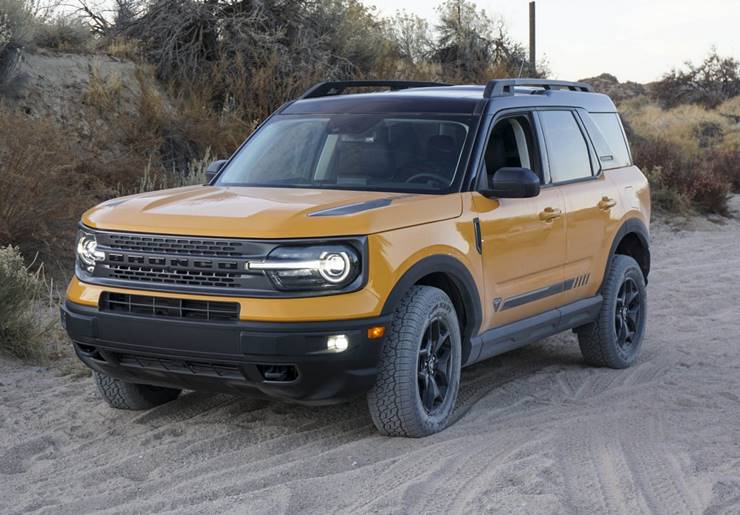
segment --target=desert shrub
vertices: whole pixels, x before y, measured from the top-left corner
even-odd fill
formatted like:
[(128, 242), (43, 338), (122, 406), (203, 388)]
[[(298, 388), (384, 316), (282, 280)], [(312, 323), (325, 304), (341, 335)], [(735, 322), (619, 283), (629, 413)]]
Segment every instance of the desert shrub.
[(44, 355), (43, 346), (40, 340), (40, 331), (34, 316), (34, 307), (42, 288), (43, 283), (39, 278), (38, 273), (34, 273), (26, 266), (18, 248), (12, 246), (0, 247), (0, 351), (23, 359), (42, 359)]
[(34, 27), (34, 16), (29, 3), (23, 0), (0, 0), (0, 87), (8, 80), (20, 56), (20, 52), (31, 40)]
[(39, 252), (44, 257), (55, 257), (55, 249), (70, 242), (75, 230), (75, 223), (84, 208), (90, 205), (92, 196), (88, 192), (95, 190), (98, 185), (94, 179), (81, 173), (78, 151), (73, 148), (67, 133), (47, 120), (36, 120), (0, 105), (0, 162), (4, 165), (0, 177), (0, 245), (19, 245), (27, 256)]
[(725, 178), (729, 183), (734, 192), (740, 192), (740, 144), (735, 144), (713, 149), (702, 156), (705, 166), (712, 170), (713, 175)]
[(732, 57), (722, 57), (713, 48), (709, 55), (698, 66), (687, 61), (685, 70), (673, 70), (665, 75), (662, 79), (651, 86), (653, 96), (662, 106), (668, 108), (683, 104), (700, 104), (710, 108), (714, 108), (726, 100), (740, 94), (740, 62)]
[(632, 145), (636, 164), (644, 170), (650, 181), (655, 207), (660, 210), (676, 212), (699, 212), (727, 214), (728, 208), (727, 202), (730, 189), (730, 183), (726, 175), (719, 171), (716, 163), (710, 154), (688, 154), (676, 143), (664, 140), (639, 138)]
[(88, 26), (79, 19), (60, 16), (42, 23), (37, 23), (33, 38), (33, 44), (38, 47), (43, 48), (66, 52), (70, 52), (83, 53), (93, 51), (95, 42), (93, 36)]
[(188, 164), (187, 168), (184, 172), (162, 169), (154, 169), (151, 163), (148, 164), (143, 173), (139, 178), (137, 183), (132, 187), (127, 188), (119, 185), (115, 192), (115, 196), (119, 197), (159, 190), (206, 184), (206, 171), (209, 165), (214, 159), (210, 153), (210, 149), (208, 149), (202, 158), (193, 160)]

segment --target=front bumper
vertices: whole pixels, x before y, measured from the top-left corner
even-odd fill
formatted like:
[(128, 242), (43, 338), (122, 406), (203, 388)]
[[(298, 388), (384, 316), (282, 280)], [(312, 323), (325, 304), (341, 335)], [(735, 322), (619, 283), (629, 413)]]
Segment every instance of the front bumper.
[[(327, 404), (347, 400), (366, 392), (375, 382), (378, 361), (383, 339), (371, 340), (366, 336), (368, 327), (389, 323), (387, 317), (342, 321), (287, 323), (232, 321), (196, 321), (113, 313), (67, 301), (61, 310), (62, 322), (73, 342), (76, 353), (83, 362), (92, 369), (127, 382), (188, 389), (217, 391), (236, 394), (266, 396), (309, 404)], [(338, 334), (346, 335), (350, 346), (343, 352), (327, 351), (327, 337)]]

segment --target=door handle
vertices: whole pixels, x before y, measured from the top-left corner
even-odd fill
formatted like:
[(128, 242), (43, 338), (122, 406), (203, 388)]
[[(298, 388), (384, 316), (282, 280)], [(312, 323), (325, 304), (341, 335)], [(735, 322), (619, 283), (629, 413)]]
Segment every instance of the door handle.
[(604, 210), (608, 210), (615, 206), (617, 202), (615, 202), (617, 201), (606, 196), (605, 195), (597, 205), (599, 209)]
[(562, 216), (562, 211), (559, 209), (548, 207), (543, 210), (543, 211), (539, 213), (539, 218), (541, 221), (550, 222)]

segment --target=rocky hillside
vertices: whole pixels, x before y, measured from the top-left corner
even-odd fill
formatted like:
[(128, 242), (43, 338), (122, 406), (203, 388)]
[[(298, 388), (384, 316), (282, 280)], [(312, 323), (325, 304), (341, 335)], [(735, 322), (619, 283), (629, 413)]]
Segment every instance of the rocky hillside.
[(140, 76), (141, 71), (135, 63), (112, 58), (105, 55), (88, 55), (42, 52), (29, 53), (24, 52), (3, 97), (11, 107), (18, 108), (31, 117), (37, 119), (50, 119), (60, 126), (78, 133), (81, 138), (89, 137), (96, 123), (90, 119), (89, 108), (98, 106), (102, 97), (106, 97), (116, 114), (134, 115), (139, 108), (142, 91)]
[(650, 94), (650, 84), (646, 85), (630, 81), (624, 82), (620, 82), (617, 77), (608, 73), (604, 73), (595, 77), (581, 79), (581, 82), (589, 83), (593, 85), (596, 91), (609, 95), (616, 103), (629, 99)]

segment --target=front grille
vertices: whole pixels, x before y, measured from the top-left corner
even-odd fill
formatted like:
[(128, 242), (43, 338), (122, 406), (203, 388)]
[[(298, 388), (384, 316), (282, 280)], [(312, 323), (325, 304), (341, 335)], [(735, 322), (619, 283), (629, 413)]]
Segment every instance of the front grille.
[(171, 254), (205, 256), (227, 257), (240, 256), (242, 244), (238, 241), (211, 239), (200, 239), (149, 235), (124, 234), (112, 233), (109, 238), (107, 244), (111, 249), (125, 251), (162, 253)]
[(174, 291), (233, 296), (252, 294), (257, 295), (274, 293), (274, 287), (265, 273), (246, 270), (246, 261), (254, 259), (264, 259), (277, 244), (271, 241), (217, 238), (174, 236), (136, 233), (96, 232), (97, 248), (105, 254), (105, 259), (97, 263), (91, 274), (92, 281), (99, 279), (101, 284), (165, 291)]
[(114, 354), (119, 364), (123, 366), (141, 368), (152, 370), (190, 374), (200, 376), (204, 376), (237, 379), (244, 379), (244, 376), (238, 367), (233, 365), (217, 364), (206, 362), (152, 357), (128, 354)]
[(172, 284), (207, 287), (236, 288), (240, 287), (239, 280), (243, 275), (236, 273), (192, 270), (173, 269), (112, 264), (108, 266), (112, 277), (122, 280)]
[(170, 298), (103, 292), (100, 302), (100, 310), (109, 312), (133, 314), (145, 316), (213, 321), (231, 321), (239, 319), (239, 304), (234, 302), (227, 302)]

